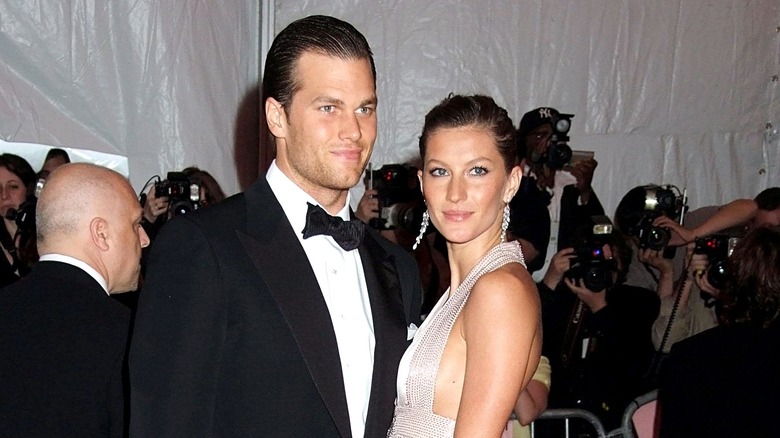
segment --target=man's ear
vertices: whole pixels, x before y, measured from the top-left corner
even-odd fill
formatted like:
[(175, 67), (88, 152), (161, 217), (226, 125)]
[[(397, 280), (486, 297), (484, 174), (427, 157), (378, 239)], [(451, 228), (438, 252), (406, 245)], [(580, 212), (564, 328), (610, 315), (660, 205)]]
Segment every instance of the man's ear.
[(504, 202), (508, 202), (512, 200), (519, 189), (522, 178), (522, 169), (518, 166), (514, 166), (510, 172), (508, 182), (505, 190), (504, 197)]
[(110, 247), (108, 242), (109, 236), (108, 224), (106, 220), (100, 217), (95, 217), (90, 222), (89, 226), (91, 242), (96, 247), (102, 251), (108, 251)]
[(268, 97), (265, 102), (265, 111), (266, 119), (269, 131), (277, 138), (284, 138), (286, 135), (286, 116), (284, 108), (282, 104), (272, 97)]

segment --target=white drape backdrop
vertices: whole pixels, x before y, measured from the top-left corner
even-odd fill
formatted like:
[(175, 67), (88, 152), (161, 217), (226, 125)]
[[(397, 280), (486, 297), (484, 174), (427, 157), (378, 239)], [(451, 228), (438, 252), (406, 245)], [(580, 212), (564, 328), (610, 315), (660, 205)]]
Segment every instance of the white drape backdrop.
[(0, 139), (86, 149), (128, 157), (130, 179), (138, 190), (149, 177), (195, 164), (213, 173), (230, 194), (253, 178), (257, 162), (257, 91), (264, 35), (274, 33), (301, 16), (319, 13), (334, 15), (351, 22), (366, 35), (374, 50), (378, 70), (379, 136), (373, 160), (375, 165), (416, 160), (416, 144), (425, 112), (449, 93), (488, 93), (508, 109), (516, 123), (525, 111), (545, 104), (573, 114), (572, 144), (575, 149), (594, 150), (599, 163), (593, 185), (610, 213), (626, 190), (643, 183), (669, 183), (688, 188), (692, 207), (722, 203), (737, 197), (752, 197), (765, 187), (780, 185), (780, 31), (780, 3), (775, 0), (623, 0), (485, 0), (477, 1), (407, 0), (345, 1), (323, 0), (294, 1), (114, 0), (18, 1), (0, 0)]

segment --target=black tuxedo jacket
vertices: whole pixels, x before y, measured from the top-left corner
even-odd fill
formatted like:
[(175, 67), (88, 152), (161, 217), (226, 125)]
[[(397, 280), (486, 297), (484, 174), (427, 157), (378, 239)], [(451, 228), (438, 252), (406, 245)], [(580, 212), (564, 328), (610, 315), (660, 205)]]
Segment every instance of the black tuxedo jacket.
[[(131, 403), (131, 437), (351, 437), (344, 384), (337, 345), (328, 309), (306, 255), (294, 231), (264, 177), (244, 192), (207, 209), (178, 217), (162, 229), (152, 251), (145, 284), (140, 295), (130, 355)], [(407, 253), (369, 229), (360, 250), (370, 300), (376, 341), (373, 378), (365, 436), (384, 437), (392, 419), (398, 363), (407, 346), (407, 327), (411, 322), (419, 325), (420, 287), (417, 266)]]
[(128, 309), (108, 296), (95, 280), (79, 268), (61, 262), (46, 261), (37, 263), (29, 275), (0, 291), (0, 437), (123, 437), (124, 416), (123, 377), (130, 313)]
[(667, 359), (663, 362), (661, 387), (659, 391), (660, 415), (660, 434), (661, 438), (692, 437), (745, 437), (766, 438), (778, 436), (777, 414), (780, 404), (780, 323), (775, 322), (771, 327), (764, 329), (738, 325), (715, 327), (674, 344)]

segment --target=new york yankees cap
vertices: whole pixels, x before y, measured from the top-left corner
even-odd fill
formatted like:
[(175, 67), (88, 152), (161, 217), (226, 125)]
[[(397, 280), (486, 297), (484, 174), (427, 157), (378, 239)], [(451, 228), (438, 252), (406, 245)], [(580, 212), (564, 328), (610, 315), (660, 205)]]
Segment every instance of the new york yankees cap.
[(560, 114), (556, 109), (549, 107), (539, 107), (524, 114), (520, 122), (518, 130), (518, 137), (523, 138), (529, 134), (533, 130), (542, 125), (547, 124), (552, 125), (552, 117), (556, 117)]

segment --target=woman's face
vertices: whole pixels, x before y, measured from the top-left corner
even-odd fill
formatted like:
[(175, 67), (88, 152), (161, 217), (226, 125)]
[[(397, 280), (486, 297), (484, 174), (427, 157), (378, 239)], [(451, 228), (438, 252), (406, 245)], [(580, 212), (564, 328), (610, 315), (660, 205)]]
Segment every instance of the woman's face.
[(0, 167), (0, 214), (4, 218), (10, 208), (17, 209), (26, 200), (26, 188), (22, 181), (17, 175), (10, 171), (5, 167)]
[(450, 243), (466, 243), (482, 236), (490, 242), (499, 238), (504, 205), (512, 198), (520, 182), (519, 168), (515, 167), (510, 174), (506, 173), (504, 162), (491, 135), (482, 129), (469, 126), (465, 127), (439, 129), (429, 135), (423, 168), (419, 173), (422, 190), (432, 222)]

